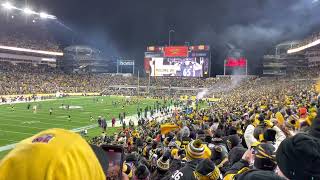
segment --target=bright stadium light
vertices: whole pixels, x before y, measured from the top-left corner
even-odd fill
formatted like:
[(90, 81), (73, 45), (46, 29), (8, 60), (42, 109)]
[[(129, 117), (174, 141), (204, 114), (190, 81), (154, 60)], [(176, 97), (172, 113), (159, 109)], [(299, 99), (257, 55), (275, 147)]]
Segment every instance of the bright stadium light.
[(300, 47), (287, 50), (287, 54), (290, 54), (305, 50), (306, 49), (310, 48), (314, 46), (316, 46), (320, 44), (320, 39), (317, 40), (312, 42), (306, 45)]
[(0, 45), (0, 49), (15, 51), (24, 52), (32, 53), (41, 54), (47, 55), (58, 56), (63, 56), (63, 53), (61, 52), (45, 51), (41, 50), (37, 50), (24, 48), (14, 47), (8, 46), (4, 46)]
[(26, 8), (23, 10), (25, 14), (29, 15), (31, 14), (35, 14), (37, 13), (28, 8)]
[(53, 15), (48, 15), (48, 19), (57, 19), (57, 17)]
[(39, 15), (42, 19), (57, 19), (56, 16), (48, 14), (44, 12), (40, 12)]
[(50, 16), (46, 13), (42, 12), (41, 12), (39, 14), (41, 18), (46, 19)]
[(14, 8), (13, 4), (12, 6), (11, 3), (7, 2), (5, 3), (3, 3), (2, 6), (3, 7), (8, 10), (10, 10)]

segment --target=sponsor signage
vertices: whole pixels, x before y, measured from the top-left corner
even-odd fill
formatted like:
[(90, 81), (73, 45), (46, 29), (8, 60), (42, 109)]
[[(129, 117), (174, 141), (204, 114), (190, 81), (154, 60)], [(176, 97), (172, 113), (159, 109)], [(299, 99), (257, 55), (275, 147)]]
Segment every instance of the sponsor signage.
[(120, 60), (119, 63), (119, 65), (124, 66), (133, 66), (135, 64), (133, 60)]

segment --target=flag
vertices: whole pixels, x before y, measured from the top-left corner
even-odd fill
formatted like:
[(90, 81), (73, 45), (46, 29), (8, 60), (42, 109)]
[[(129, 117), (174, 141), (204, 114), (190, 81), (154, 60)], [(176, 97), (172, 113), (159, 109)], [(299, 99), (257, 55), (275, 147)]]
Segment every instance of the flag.
[(236, 59), (238, 58), (228, 57), (225, 64), (226, 67), (245, 67), (247, 63), (247, 60), (243, 57)]
[(279, 125), (283, 125), (285, 120), (284, 119), (283, 115), (279, 112), (277, 112), (276, 115), (275, 115)]
[(174, 124), (168, 123), (161, 125), (160, 128), (161, 134), (165, 134), (164, 135), (169, 133), (169, 132), (173, 131), (180, 128), (179, 127), (179, 126)]
[(165, 47), (164, 50), (164, 57), (188, 57), (188, 47), (186, 46), (168, 46), (170, 47)]

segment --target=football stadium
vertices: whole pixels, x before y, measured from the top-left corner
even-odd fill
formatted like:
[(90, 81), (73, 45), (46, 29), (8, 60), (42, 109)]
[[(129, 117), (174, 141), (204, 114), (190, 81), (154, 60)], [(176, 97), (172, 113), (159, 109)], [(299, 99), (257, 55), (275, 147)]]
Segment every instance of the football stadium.
[(216, 180), (320, 180), (320, 22), (318, 15), (320, 4), (319, 0), (273, 1), (189, 1), (164, 1), (160, 4), (145, 0), (138, 1), (90, 2), (82, 0), (54, 1), (25, 0), (25, 1), (0, 0), (0, 180)]

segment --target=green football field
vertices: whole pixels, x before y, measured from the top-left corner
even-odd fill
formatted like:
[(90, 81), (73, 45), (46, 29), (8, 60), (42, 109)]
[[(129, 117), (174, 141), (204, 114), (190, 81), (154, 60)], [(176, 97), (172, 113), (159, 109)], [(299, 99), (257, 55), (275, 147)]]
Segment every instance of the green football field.
[[(14, 104), (14, 108), (10, 105), (0, 105), (0, 147), (18, 142), (43, 130), (51, 128), (62, 128), (71, 130), (74, 129), (92, 125), (97, 123), (94, 121), (90, 121), (90, 116), (93, 116), (95, 120), (100, 116), (105, 116), (107, 121), (111, 121), (112, 116), (118, 118), (120, 112), (123, 112), (122, 108), (122, 104), (115, 107), (112, 105), (112, 101), (120, 101), (126, 97), (119, 97), (113, 96), (111, 97), (72, 97), (38, 102)], [(138, 104), (134, 104), (130, 105), (126, 105), (125, 109), (127, 116), (136, 115)], [(153, 99), (144, 99), (140, 101), (139, 106), (143, 108), (148, 105), (152, 105), (157, 100)], [(95, 136), (101, 134), (101, 128), (94, 128), (89, 130), (89, 136)], [(108, 128), (107, 133), (111, 134), (117, 130), (117, 128)], [(68, 105), (70, 106), (69, 110), (65, 109), (62, 105)], [(52, 115), (49, 115), (49, 110), (50, 108), (54, 109)], [(4, 154), (8, 151), (0, 152), (0, 159)], [(32, 111), (34, 106), (38, 106), (36, 112)], [(67, 119), (70, 114), (71, 120)], [(30, 109), (27, 108), (30, 103)], [(98, 98), (98, 102), (94, 100)]]

